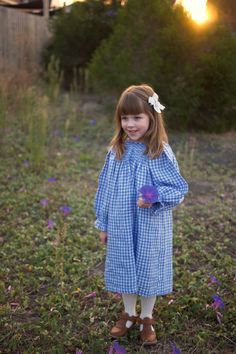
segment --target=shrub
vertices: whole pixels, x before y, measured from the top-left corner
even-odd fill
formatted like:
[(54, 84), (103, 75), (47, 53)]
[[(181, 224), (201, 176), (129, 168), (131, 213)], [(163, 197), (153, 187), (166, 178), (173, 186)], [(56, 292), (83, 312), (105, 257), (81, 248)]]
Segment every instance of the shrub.
[[(92, 77), (94, 86), (105, 89), (112, 89), (121, 90), (126, 86), (135, 82), (139, 82), (143, 81), (147, 82), (154, 83), (155, 71), (159, 72), (163, 64), (163, 58), (158, 54), (154, 53), (154, 46), (158, 40), (158, 36), (160, 31), (171, 18), (170, 5), (168, 1), (139, 0), (141, 1), (129, 0), (124, 8), (119, 11), (118, 19), (113, 32), (109, 38), (105, 40), (95, 53), (89, 69)], [(155, 65), (152, 65), (153, 59), (153, 55), (155, 55)]]
[(71, 83), (73, 79), (73, 73), (77, 70), (78, 76), (80, 76), (79, 80), (82, 81), (84, 74), (83, 68), (84, 69), (90, 59), (93, 52), (99, 45), (102, 39), (106, 38), (112, 30), (113, 24), (116, 17), (116, 13), (118, 6), (118, 2), (115, 2), (111, 5), (105, 5), (103, 1), (93, 0), (88, 0), (85, 2), (78, 2), (73, 4), (70, 12), (64, 11), (64, 10), (53, 19), (51, 25), (52, 39), (49, 45), (44, 52), (43, 58), (46, 65), (50, 62), (52, 55), (60, 61), (60, 67), (63, 71), (66, 84), (67, 83)]
[(115, 92), (119, 92), (129, 85), (144, 82), (153, 85), (161, 97), (162, 102), (167, 105), (166, 116), (169, 127), (181, 129), (195, 129), (213, 131), (223, 131), (235, 128), (235, 107), (234, 103), (236, 86), (236, 38), (229, 28), (218, 23), (205, 25), (201, 28), (194, 24), (180, 6), (173, 8), (171, 2), (166, 0), (141, 0), (137, 2), (133, 0), (129, 0), (124, 8), (120, 10), (114, 30), (110, 37), (104, 41), (96, 51), (89, 67), (95, 89), (111, 90)]
[(170, 93), (168, 101), (170, 106), (169, 119), (170, 126), (175, 127), (181, 127), (185, 129), (193, 129), (220, 132), (236, 129), (235, 117), (236, 111), (235, 99), (236, 93), (236, 39), (229, 30), (223, 27), (216, 27), (205, 33), (199, 42), (198, 54), (196, 54), (196, 62), (186, 70), (184, 70), (182, 76), (175, 78), (174, 83), (171, 87)]

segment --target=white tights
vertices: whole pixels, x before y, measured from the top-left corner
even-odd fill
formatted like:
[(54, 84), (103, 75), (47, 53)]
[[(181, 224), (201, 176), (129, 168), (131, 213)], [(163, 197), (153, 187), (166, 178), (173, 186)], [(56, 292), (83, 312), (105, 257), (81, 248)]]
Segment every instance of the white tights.
[[(156, 296), (148, 297), (144, 297), (142, 296), (140, 297), (141, 301), (141, 311), (140, 318), (143, 319), (146, 317), (152, 318), (152, 314), (156, 299)], [(122, 294), (123, 304), (124, 302), (125, 312), (126, 312), (131, 316), (136, 316), (136, 309), (137, 295), (135, 294)], [(132, 321), (127, 321), (126, 326), (128, 328), (132, 325)], [(143, 326), (142, 324), (139, 329), (142, 330)]]

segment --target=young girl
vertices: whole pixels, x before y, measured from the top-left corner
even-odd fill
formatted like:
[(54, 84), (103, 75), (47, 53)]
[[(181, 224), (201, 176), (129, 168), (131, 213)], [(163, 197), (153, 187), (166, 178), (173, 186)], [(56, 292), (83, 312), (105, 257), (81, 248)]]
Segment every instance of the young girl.
[[(108, 291), (121, 293), (125, 308), (120, 319), (111, 330), (110, 335), (116, 338), (126, 335), (136, 323), (140, 323), (141, 341), (145, 344), (153, 344), (157, 342), (155, 331), (152, 325), (154, 321), (152, 314), (155, 302), (157, 296), (168, 294), (172, 291), (172, 209), (184, 200), (184, 196), (188, 190), (187, 183), (180, 174), (177, 162), (168, 142), (161, 112), (165, 107), (161, 105), (157, 95), (150, 86), (146, 85), (129, 86), (122, 94), (118, 102), (115, 115), (116, 131), (111, 143), (111, 148), (107, 155), (105, 163), (99, 178), (98, 188), (95, 200), (96, 220), (95, 225), (100, 231), (100, 239), (103, 244), (107, 244), (107, 250), (105, 268), (105, 284)], [(137, 295), (141, 296), (141, 314), (137, 317), (136, 308)], [(144, 190), (144, 195), (139, 194)]]

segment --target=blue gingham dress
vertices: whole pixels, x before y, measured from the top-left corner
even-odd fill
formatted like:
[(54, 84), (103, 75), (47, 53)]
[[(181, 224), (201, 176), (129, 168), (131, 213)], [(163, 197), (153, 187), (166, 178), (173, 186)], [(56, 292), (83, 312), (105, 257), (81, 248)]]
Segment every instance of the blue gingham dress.
[[(106, 289), (112, 292), (136, 294), (143, 296), (163, 295), (172, 292), (173, 281), (172, 268), (172, 208), (182, 202), (189, 186), (180, 174), (176, 159), (169, 145), (164, 143), (164, 149), (159, 158), (151, 159), (144, 153), (146, 146), (143, 142), (125, 141), (125, 152), (121, 160), (117, 160), (112, 149), (108, 152), (104, 166), (100, 174), (97, 193), (95, 199), (96, 218), (95, 225), (100, 231), (107, 231), (108, 236), (105, 269), (105, 281)], [(153, 204), (150, 208), (138, 208), (137, 203), (139, 195), (138, 190), (145, 185), (151, 185), (156, 186), (159, 196), (158, 202)]]

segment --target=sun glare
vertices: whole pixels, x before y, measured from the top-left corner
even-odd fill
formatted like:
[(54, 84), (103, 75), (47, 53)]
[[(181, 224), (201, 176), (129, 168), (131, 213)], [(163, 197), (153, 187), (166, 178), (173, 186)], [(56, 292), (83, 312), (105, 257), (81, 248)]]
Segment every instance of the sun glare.
[(184, 8), (187, 11), (194, 21), (195, 21), (199, 24), (202, 24), (208, 20), (207, 5), (207, 0), (178, 0), (177, 3), (177, 4), (181, 4)]

